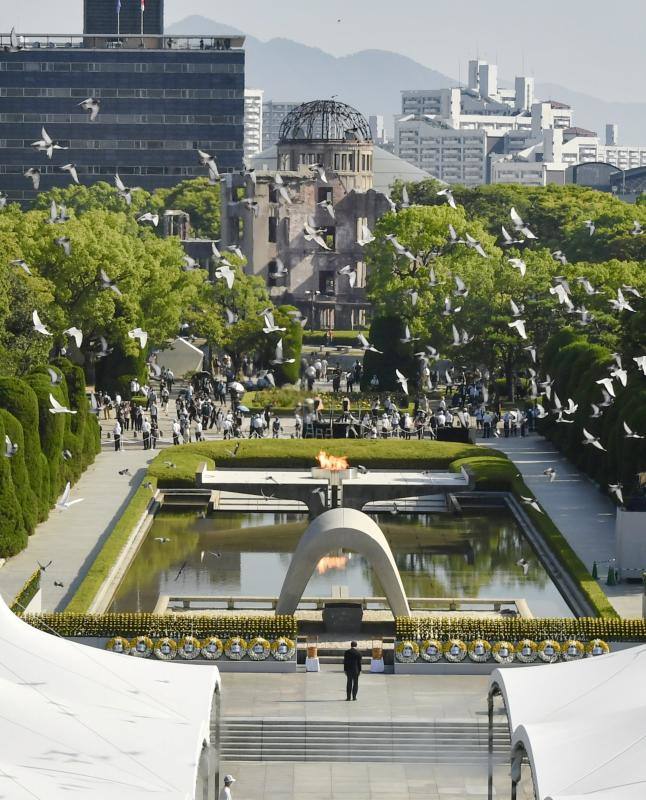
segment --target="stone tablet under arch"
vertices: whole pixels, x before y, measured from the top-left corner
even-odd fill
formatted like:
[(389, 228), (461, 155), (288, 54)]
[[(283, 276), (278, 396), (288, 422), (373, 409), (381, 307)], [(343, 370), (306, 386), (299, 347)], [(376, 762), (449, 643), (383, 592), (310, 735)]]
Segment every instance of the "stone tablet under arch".
[(370, 562), (378, 577), (394, 616), (411, 616), (409, 606), (400, 575), (387, 540), (376, 521), (358, 509), (338, 508), (327, 511), (311, 522), (301, 538), (292, 558), (277, 605), (276, 613), (290, 615), (294, 613), (319, 560), (334, 550), (343, 548), (360, 553)]

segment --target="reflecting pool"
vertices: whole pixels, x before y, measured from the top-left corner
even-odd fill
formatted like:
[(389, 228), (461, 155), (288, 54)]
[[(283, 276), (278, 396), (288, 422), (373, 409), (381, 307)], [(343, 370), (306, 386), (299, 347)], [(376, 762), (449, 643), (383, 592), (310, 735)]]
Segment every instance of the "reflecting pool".
[[(153, 611), (159, 594), (278, 596), (294, 550), (308, 523), (306, 514), (280, 513), (215, 513), (205, 518), (192, 514), (161, 511), (155, 521), (116, 594), (110, 611)], [(573, 616), (509, 511), (499, 510), (454, 516), (445, 514), (374, 515), (390, 544), (408, 597), (431, 597), (525, 598), (535, 616)], [(304, 595), (329, 597), (333, 586), (348, 586), (349, 596), (383, 596), (382, 588), (369, 563), (359, 554), (335, 551), (319, 562)], [(522, 558), (530, 562), (526, 577), (517, 563)]]

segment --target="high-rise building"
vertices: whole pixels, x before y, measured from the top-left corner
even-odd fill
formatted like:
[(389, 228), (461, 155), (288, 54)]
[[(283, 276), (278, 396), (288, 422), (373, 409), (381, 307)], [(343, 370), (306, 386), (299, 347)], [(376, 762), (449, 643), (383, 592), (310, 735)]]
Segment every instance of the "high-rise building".
[(84, 19), (83, 30), (84, 34), (107, 35), (121, 34), (126, 35), (136, 35), (141, 34), (142, 26), (144, 35), (162, 36), (164, 32), (164, 0), (84, 0)]
[(619, 145), (619, 128), (617, 124), (607, 123), (605, 129), (605, 143), (607, 146), (616, 147)]
[(245, 89), (244, 96), (244, 151), (245, 159), (251, 158), (262, 150), (263, 134), (263, 90), (257, 89)]
[(369, 124), (373, 141), (376, 144), (383, 144), (387, 142), (384, 119), (383, 115), (371, 115), (369, 118)]
[[(208, 173), (196, 157), (198, 148), (214, 156), (222, 173), (241, 168), (243, 155), (245, 58), (243, 37), (164, 36), (156, 34), (90, 34), (91, 26), (102, 24), (99, 5), (115, 9), (115, 3), (86, 0), (85, 19), (87, 33), (44, 36), (21, 34), (22, 50), (9, 51), (9, 34), (0, 34), (0, 191), (19, 201), (27, 201), (36, 194), (30, 177), (25, 177), (26, 170), (38, 170), (41, 190), (70, 184), (70, 175), (60, 167), (74, 163), (80, 183), (111, 182), (117, 171), (125, 184), (150, 189), (172, 186), (183, 180)], [(42, 128), (61, 149), (54, 149), (51, 158), (31, 146), (41, 138)], [(100, 105), (95, 120), (78, 105), (87, 98), (95, 98)], [(146, 0), (146, 14), (162, 7), (161, 1)], [(127, 8), (141, 5), (133, 0), (122, 0), (122, 15)]]
[(280, 130), (283, 121), (288, 114), (301, 104), (298, 102), (280, 102), (270, 100), (263, 102), (263, 137), (262, 150), (266, 150), (276, 144), (279, 140)]

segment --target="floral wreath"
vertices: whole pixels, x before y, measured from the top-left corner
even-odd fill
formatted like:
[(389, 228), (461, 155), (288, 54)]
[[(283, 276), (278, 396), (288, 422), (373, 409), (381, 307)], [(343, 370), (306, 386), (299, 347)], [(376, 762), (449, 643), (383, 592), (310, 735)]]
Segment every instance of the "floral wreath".
[(538, 655), (541, 660), (547, 663), (554, 663), (558, 661), (561, 650), (559, 643), (551, 639), (547, 639), (540, 642), (538, 646)]
[(497, 641), (492, 648), (492, 654), (495, 661), (502, 664), (509, 664), (513, 662), (515, 655), (515, 648), (513, 644), (507, 641)]
[(411, 663), (416, 661), (419, 655), (419, 646), (414, 642), (410, 640), (405, 640), (397, 643), (395, 650), (396, 659), (401, 663)]
[(452, 663), (458, 663), (464, 660), (468, 652), (466, 643), (459, 639), (449, 639), (444, 645), (443, 649), (446, 660)]
[(604, 640), (596, 638), (587, 643), (585, 648), (587, 656), (594, 657), (606, 654), (610, 652), (610, 647)]
[(178, 646), (174, 640), (168, 637), (162, 637), (155, 644), (154, 653), (157, 658), (164, 661), (174, 660), (177, 654)]
[(439, 640), (433, 639), (428, 639), (423, 641), (420, 650), (420, 654), (423, 660), (429, 662), (434, 663), (438, 661), (442, 658), (442, 644)]
[(488, 661), (491, 656), (491, 646), (488, 641), (481, 639), (471, 641), (468, 647), (468, 655), (471, 660), (477, 663), (482, 663)]
[(216, 660), (220, 658), (223, 652), (223, 643), (218, 637), (212, 636), (202, 641), (201, 645), (201, 655), (208, 660)]
[(296, 652), (296, 647), (294, 641), (286, 637), (280, 637), (271, 643), (271, 654), (274, 659), (280, 661), (288, 661), (292, 659)]
[(153, 651), (153, 641), (147, 636), (140, 636), (133, 638), (130, 644), (130, 651), (131, 655), (141, 658), (149, 658)]
[(245, 640), (240, 637), (237, 636), (231, 637), (224, 643), (224, 650), (226, 657), (232, 660), (242, 660), (246, 654), (247, 648), (247, 644)]
[(106, 650), (119, 654), (129, 654), (131, 647), (129, 639), (117, 635), (109, 640), (106, 645)]
[(271, 650), (271, 645), (265, 638), (258, 636), (249, 641), (248, 646), (247, 654), (250, 659), (254, 661), (263, 661), (269, 657)]
[(192, 660), (198, 657), (201, 653), (201, 643), (197, 638), (191, 635), (186, 635), (177, 642), (177, 654), (181, 659), (188, 660)]
[(561, 654), (564, 661), (573, 661), (581, 659), (585, 654), (585, 646), (579, 641), (575, 639), (567, 639), (561, 646)]
[(523, 663), (532, 663), (538, 658), (538, 646), (536, 642), (530, 639), (521, 639), (516, 645), (516, 656), (517, 660)]

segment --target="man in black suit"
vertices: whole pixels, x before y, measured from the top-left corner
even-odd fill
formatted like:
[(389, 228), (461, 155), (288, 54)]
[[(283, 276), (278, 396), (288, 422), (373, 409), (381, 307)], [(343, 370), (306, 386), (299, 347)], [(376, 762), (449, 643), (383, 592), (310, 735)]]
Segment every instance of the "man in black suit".
[(362, 667), (362, 658), (361, 653), (357, 650), (357, 641), (352, 641), (350, 649), (346, 650), (344, 654), (344, 670), (347, 680), (346, 691), (347, 695), (346, 700), (349, 701), (351, 699), (356, 701), (357, 697), (359, 677)]

